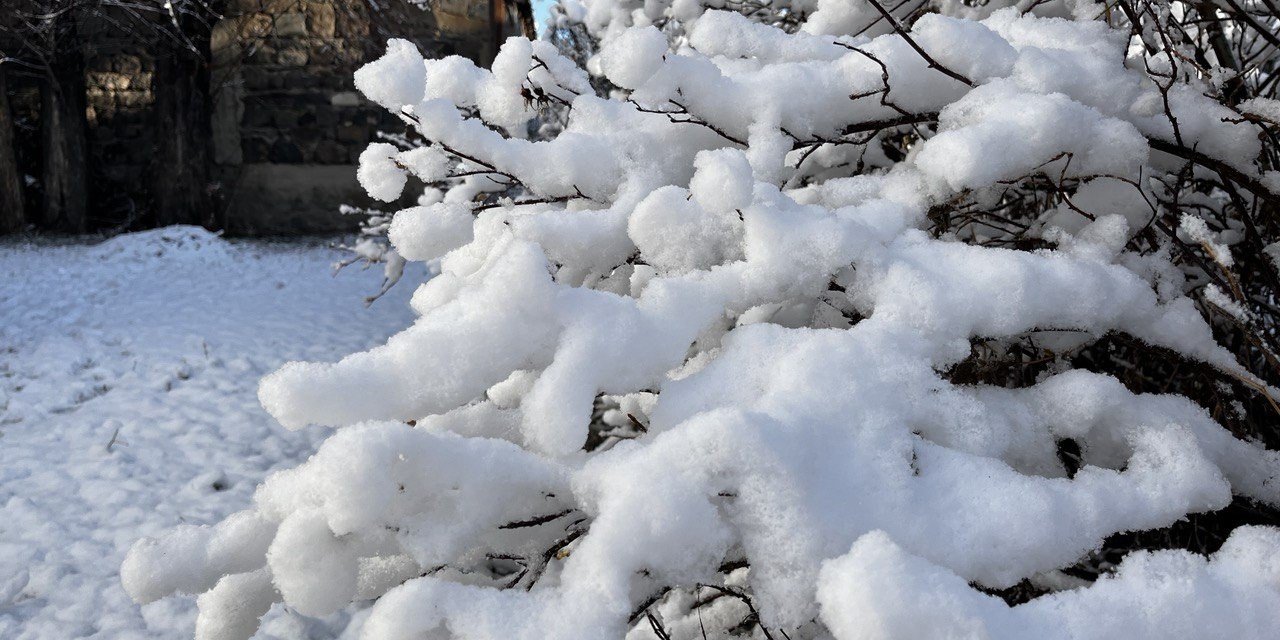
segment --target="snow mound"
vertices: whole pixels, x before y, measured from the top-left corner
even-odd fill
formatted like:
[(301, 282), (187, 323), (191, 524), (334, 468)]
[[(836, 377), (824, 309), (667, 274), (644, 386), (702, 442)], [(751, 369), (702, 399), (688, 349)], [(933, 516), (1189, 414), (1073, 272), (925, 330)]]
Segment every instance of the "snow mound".
[(177, 260), (220, 261), (232, 257), (231, 245), (217, 233), (192, 225), (177, 225), (152, 230), (130, 233), (114, 237), (93, 247), (89, 254), (100, 260), (124, 262), (142, 263), (154, 260), (169, 261)]

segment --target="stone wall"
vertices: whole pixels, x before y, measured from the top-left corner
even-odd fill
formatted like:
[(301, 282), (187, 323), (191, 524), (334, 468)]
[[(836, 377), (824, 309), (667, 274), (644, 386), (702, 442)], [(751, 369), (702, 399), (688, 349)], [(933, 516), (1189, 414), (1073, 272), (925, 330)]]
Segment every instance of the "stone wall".
[(348, 4), (340, 13), (329, 0), (242, 0), (237, 4), (246, 9), (267, 8), (230, 14), (215, 30), (212, 47), (215, 59), (215, 160), (222, 165), (268, 163), (299, 164), (349, 164), (379, 125), (395, 124), (364, 106), (354, 92), (351, 75), (367, 56), (370, 28), (363, 4)]
[[(380, 132), (402, 132), (403, 124), (385, 110), (363, 100), (354, 87), (354, 70), (381, 54), (389, 37), (409, 38), (428, 56), (463, 55), (485, 65), (496, 52), (497, 38), (520, 31), (506, 15), (504, 3), (491, 8), (490, 0), (432, 0), (428, 10), (409, 0), (228, 0), (225, 15), (213, 28), (210, 40), (211, 157), (214, 164), (210, 192), (228, 231), (243, 234), (292, 234), (354, 229), (360, 220), (338, 214), (340, 205), (377, 206), (365, 197), (355, 178), (357, 157)], [(156, 147), (155, 58), (135, 34), (121, 33), (119, 21), (96, 13), (79, 26), (85, 61), (85, 79), (91, 222), (94, 228), (147, 225), (153, 205), (149, 190), (154, 182)], [(10, 76), (9, 91), (17, 121), (19, 167), (32, 178), (24, 192), (37, 210), (43, 148), (39, 133), (41, 82), (36, 76)], [(492, 16), (501, 18), (495, 29)]]
[(86, 61), (86, 113), (88, 128), (89, 169), (91, 173), (92, 197), (99, 207), (125, 217), (146, 207), (149, 196), (146, 192), (145, 174), (150, 168), (155, 140), (151, 123), (154, 98), (152, 87), (154, 64), (150, 54), (135, 50), (122, 50), (109, 53), (99, 51)]
[[(379, 131), (398, 132), (404, 127), (392, 114), (364, 101), (354, 88), (353, 71), (380, 54), (388, 34), (415, 40), (426, 53), (458, 53), (478, 59), (487, 52), (488, 0), (446, 0), (481, 17), (469, 22), (452, 17), (451, 29), (442, 33), (436, 14), (406, 3), (393, 13), (371, 15), (368, 4), (349, 0), (236, 0), (213, 34), (213, 154), (227, 207), (226, 222), (230, 232), (260, 234), (333, 231), (352, 228), (358, 221), (336, 213), (341, 203), (372, 207), (355, 180), (355, 162), (368, 143), (375, 140)], [(274, 194), (271, 183), (287, 177), (290, 183)], [(313, 168), (283, 171), (280, 166)], [(302, 197), (310, 189), (316, 197)]]

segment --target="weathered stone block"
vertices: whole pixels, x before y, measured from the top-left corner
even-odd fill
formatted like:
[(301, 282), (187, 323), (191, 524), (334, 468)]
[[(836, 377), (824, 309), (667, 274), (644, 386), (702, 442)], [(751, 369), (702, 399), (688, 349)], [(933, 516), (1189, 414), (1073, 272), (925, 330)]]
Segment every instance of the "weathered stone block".
[(322, 164), (342, 164), (348, 162), (348, 156), (346, 147), (336, 142), (329, 140), (324, 140), (317, 144), (315, 153), (316, 161)]
[(301, 126), (293, 131), (293, 141), (301, 148), (314, 148), (319, 141), (321, 136), (319, 131), (313, 126), (309, 126), (308, 123), (302, 123)]
[(305, 13), (307, 17), (309, 33), (313, 36), (321, 38), (333, 38), (336, 31), (336, 13), (334, 7), (327, 0), (313, 1), (306, 3)]
[(313, 65), (329, 65), (334, 63), (337, 59), (337, 54), (336, 50), (332, 45), (325, 41), (313, 40), (310, 45), (309, 54), (310, 59)]
[(318, 87), (320, 83), (320, 79), (316, 74), (315, 68), (308, 68), (295, 71), (289, 71), (286, 75), (286, 86), (291, 89), (299, 90), (304, 89), (312, 89)]
[(239, 23), (239, 32), (242, 39), (247, 40), (259, 39), (264, 38), (271, 33), (273, 24), (272, 17), (265, 13), (256, 13), (243, 16), (237, 19)]
[(330, 98), (330, 104), (336, 107), (357, 107), (360, 103), (360, 98), (358, 94), (354, 92), (340, 92), (333, 94)]
[(278, 37), (305, 37), (308, 33), (305, 14), (301, 13), (285, 13), (276, 16), (274, 29), (275, 33)]
[(338, 128), (336, 136), (337, 140), (348, 143), (365, 143), (370, 139), (371, 133), (370, 129), (367, 125), (361, 124), (345, 124)]
[(341, 91), (341, 90), (352, 88), (353, 82), (351, 79), (351, 74), (345, 73), (331, 73), (324, 77), (323, 86), (328, 89)]
[(336, 15), (336, 32), (343, 37), (351, 39), (362, 39), (368, 36), (370, 32), (370, 26), (367, 19), (360, 15), (353, 15), (344, 11)]
[(286, 137), (281, 137), (271, 146), (267, 157), (269, 162), (283, 164), (300, 164), (304, 160), (300, 149), (294, 142)]
[(305, 49), (298, 47), (290, 47), (280, 51), (277, 56), (277, 62), (282, 65), (293, 67), (301, 67), (307, 65), (309, 58), (308, 54)]
[(149, 96), (141, 92), (128, 91), (119, 93), (117, 99), (119, 106), (130, 108), (136, 108), (146, 104), (150, 103)]
[(267, 140), (257, 136), (245, 136), (242, 140), (242, 157), (245, 163), (258, 163), (266, 161), (270, 149), (270, 145)]
[(248, 57), (248, 62), (253, 64), (264, 65), (274, 64), (277, 52), (277, 48), (267, 45), (255, 45)]
[(274, 113), (272, 111), (255, 106), (245, 110), (242, 120), (240, 124), (245, 127), (250, 128), (267, 128), (272, 126)]
[(273, 119), (275, 126), (283, 130), (290, 130), (296, 128), (299, 124), (300, 117), (304, 114), (299, 110), (290, 109), (275, 111)]
[(301, 11), (304, 5), (303, 0), (261, 0), (264, 11), (275, 14), (280, 14), (290, 12), (297, 12)]
[(240, 37), (237, 31), (234, 20), (222, 20), (215, 24), (211, 32), (210, 47), (212, 61), (215, 66), (225, 66), (238, 63), (243, 54)]
[(332, 135), (333, 128), (337, 126), (339, 120), (337, 112), (332, 109), (320, 108), (315, 111), (316, 125), (325, 131), (327, 135)]
[(264, 69), (251, 66), (243, 68), (242, 73), (245, 87), (250, 90), (264, 90), (270, 87), (270, 74)]

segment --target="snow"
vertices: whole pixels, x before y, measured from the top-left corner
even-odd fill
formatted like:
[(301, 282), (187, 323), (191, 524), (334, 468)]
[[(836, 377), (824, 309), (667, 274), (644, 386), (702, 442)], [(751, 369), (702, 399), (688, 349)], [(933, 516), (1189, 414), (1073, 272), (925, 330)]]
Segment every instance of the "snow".
[(432, 205), (415, 207), (400, 211), (392, 221), (388, 234), (397, 249), (406, 259), (422, 261), (434, 260), (472, 241), (474, 218), (467, 207), (459, 203), (437, 203)]
[(687, 190), (677, 187), (667, 187), (655, 191), (637, 206), (628, 223), (628, 234), (640, 251), (647, 257), (649, 264), (663, 273), (681, 273), (696, 269), (705, 269), (741, 255), (742, 224), (732, 209), (726, 213), (705, 211), (700, 205), (698, 197), (691, 200)]
[(621, 87), (633, 89), (641, 86), (660, 69), (668, 47), (666, 37), (654, 26), (636, 29), (628, 30), (603, 51), (601, 64), (607, 78)]
[(1225, 268), (1229, 268), (1235, 263), (1229, 248), (1224, 244), (1219, 242), (1217, 235), (1210, 230), (1206, 222), (1202, 219), (1189, 214), (1184, 214), (1180, 221), (1179, 228), (1179, 235), (1189, 241), (1203, 246), (1213, 260)]
[(280, 525), (266, 554), (275, 585), (283, 598), (294, 608), (305, 615), (324, 615), (336, 612), (356, 596), (358, 561), (351, 543), (338, 538), (325, 520), (324, 514), (317, 510), (301, 510), (287, 517)]
[(471, 60), (458, 56), (450, 56), (440, 59), (426, 61), (427, 72), (425, 90), (425, 99), (443, 98), (448, 99), (456, 104), (471, 106), (475, 104), (475, 87), (483, 78), (483, 70), (477, 67)]
[[(334, 279), (327, 268), (336, 254), (317, 241), (290, 243), (227, 241), (199, 229), (176, 227), (118, 237), (97, 245), (0, 243), (0, 499), (0, 637), (16, 639), (190, 637), (195, 615), (193, 599), (170, 599), (138, 607), (122, 588), (119, 566), (138, 535), (153, 535), (182, 523), (216, 523), (245, 508), (255, 486), (273, 470), (290, 467), (311, 454), (325, 434), (317, 430), (285, 432), (257, 405), (257, 379), (291, 358), (329, 358), (378, 343), (413, 316), (405, 306), (410, 287), (397, 288), (368, 310), (361, 298), (376, 289), (382, 273), (347, 270)], [(156, 582), (136, 594), (150, 602), (173, 588), (211, 587), (222, 572), (247, 570), (242, 559), (272, 542), (247, 511), (221, 524), (222, 536), (188, 532), (189, 564), (138, 566)], [(278, 611), (268, 620), (267, 631), (280, 638), (331, 637), (322, 624)], [(236, 608), (253, 580), (246, 578), (204, 596), (211, 608)], [(216, 616), (201, 625), (229, 624)], [(230, 534), (235, 545), (220, 544)]]
[[(588, 3), (586, 20), (604, 35), (598, 68), (626, 88), (606, 98), (579, 89), (584, 75), (546, 43), (508, 39), (490, 71), (468, 72), (422, 94), (400, 90), (400, 72), (430, 81), (435, 68), (395, 45), (362, 76), (362, 88), (475, 173), (502, 177), (510, 198), (480, 205), (481, 178), (473, 174), (434, 203), (398, 212), (388, 232), (397, 252), (440, 271), (411, 296), (417, 318), (382, 344), (349, 355), (290, 362), (263, 378), (258, 399), (285, 429), (335, 428), (315, 457), (263, 481), (245, 515), (208, 530), (180, 527), (142, 539), (124, 561), (125, 586), (140, 602), (166, 592), (206, 591), (209, 637), (239, 630), (275, 596), (261, 585), (265, 570), (288, 608), (328, 616), (357, 600), (378, 599), (359, 625), (364, 638), (590, 639), (625, 637), (637, 606), (674, 588), (657, 607), (692, 631), (689, 596), (722, 578), (724, 563), (742, 559), (750, 568), (724, 577), (750, 592), (761, 625), (812, 637), (905, 637), (958, 634), (1012, 637), (1107, 619), (1099, 634), (1131, 628), (1137, 637), (1204, 627), (1234, 614), (1186, 602), (1230, 603), (1242, 620), (1271, 622), (1254, 604), (1280, 595), (1273, 562), (1276, 531), (1243, 529), (1211, 560), (1176, 552), (1131, 554), (1117, 576), (1008, 610), (975, 587), (1000, 589), (1071, 566), (1118, 532), (1156, 529), (1228, 505), (1234, 495), (1280, 506), (1280, 453), (1240, 440), (1187, 397), (1134, 393), (1113, 376), (1071, 368), (1066, 358), (1017, 388), (954, 383), (944, 373), (971, 355), (975, 340), (1037, 338), (1082, 344), (1117, 331), (1268, 391), (1216, 337), (1193, 301), (1194, 286), (1166, 250), (1128, 251), (1152, 181), (1180, 168), (1150, 146), (1176, 138), (1248, 175), (1257, 174), (1258, 132), (1188, 82), (1163, 92), (1126, 54), (1125, 34), (1090, 19), (1075, 22), (1009, 8), (975, 21), (943, 16), (921, 17), (912, 33), (848, 33), (874, 18), (864, 5), (821, 1), (798, 36), (683, 3), (669, 5), (690, 38), (651, 27), (669, 7), (664, 1), (603, 0)], [(1024, 215), (1031, 250), (929, 232), (934, 208), (994, 206), (1028, 175), (1080, 198), (1096, 215), (1061, 208)], [(407, 179), (387, 147), (371, 147), (361, 180), (374, 196), (399, 195)], [(563, 130), (551, 140), (528, 140), (536, 90), (569, 104)], [(874, 154), (875, 132), (937, 121), (891, 160), (886, 147), (864, 168), (852, 149)], [(1231, 240), (1197, 217), (1184, 219), (1181, 233), (1211, 248)], [(1083, 466), (1070, 469), (1057, 454), (1063, 439), (1075, 441)], [(1126, 613), (1116, 602), (1148, 601), (1157, 619)], [(1161, 577), (1183, 570), (1195, 580), (1190, 587)]]
[(485, 120), (515, 129), (534, 115), (530, 102), (521, 95), (519, 89), (522, 85), (535, 56), (535, 44), (524, 38), (513, 36), (506, 41), (492, 62), (490, 71), (478, 85), (476, 91), (477, 106)]
[(882, 532), (872, 532), (859, 539), (847, 554), (824, 564), (818, 593), (823, 618), (838, 640), (956, 637), (1008, 640), (1032, 637), (1048, 640), (1162, 639), (1175, 636), (1262, 639), (1272, 637), (1280, 618), (1280, 611), (1274, 605), (1275, 590), (1280, 580), (1280, 531), (1266, 527), (1240, 527), (1210, 559), (1180, 550), (1137, 553), (1123, 560), (1115, 574), (1102, 578), (1091, 588), (1051, 594), (1012, 609), (996, 597), (975, 592), (961, 578), (904, 551)]
[(445, 178), (454, 164), (438, 146), (425, 146), (415, 148), (399, 154), (397, 158), (415, 177), (425, 183), (437, 182)]
[(987, 186), (999, 180), (1015, 178), (1033, 167), (1053, 161), (1062, 153), (1071, 156), (1071, 164), (1063, 163), (1065, 175), (1121, 174), (1145, 163), (1148, 152), (1147, 144), (1137, 129), (1130, 123), (1107, 117), (1096, 110), (1057, 93), (1043, 95), (1019, 90), (1011, 82), (996, 80), (977, 88), (942, 111), (939, 119), (941, 131), (921, 151), (916, 161), (925, 173), (944, 181), (954, 190)]
[(405, 169), (399, 164), (400, 149), (390, 143), (371, 143), (360, 155), (357, 176), (360, 184), (372, 197), (383, 202), (393, 202), (401, 196), (408, 180)]
[(394, 112), (398, 112), (402, 106), (415, 104), (421, 100), (426, 90), (426, 70), (421, 56), (413, 42), (401, 39), (388, 40), (386, 55), (357, 71), (354, 78), (357, 89), (375, 103)]
[(1280, 122), (1280, 100), (1276, 100), (1264, 98), (1252, 98), (1241, 103), (1238, 107), (1242, 112), (1254, 115), (1267, 121), (1272, 123), (1276, 123)]

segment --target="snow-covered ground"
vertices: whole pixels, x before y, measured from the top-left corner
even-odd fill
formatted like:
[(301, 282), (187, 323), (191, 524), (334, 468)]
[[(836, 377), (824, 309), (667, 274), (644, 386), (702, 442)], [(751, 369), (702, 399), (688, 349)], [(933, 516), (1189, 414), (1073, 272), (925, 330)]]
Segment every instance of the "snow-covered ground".
[[(268, 473), (307, 458), (327, 432), (317, 429), (289, 432), (278, 426), (258, 405), (257, 380), (289, 359), (328, 360), (377, 344), (411, 320), (406, 301), (413, 288), (402, 283), (369, 309), (362, 298), (378, 288), (381, 271), (349, 269), (333, 279), (327, 266), (337, 257), (319, 241), (292, 243), (228, 242), (192, 228), (172, 228), (119, 237), (97, 246), (0, 244), (0, 639), (190, 637), (194, 622), (194, 599), (166, 599), (139, 609), (123, 592), (117, 572), (132, 542), (183, 522), (213, 523), (248, 505), (253, 489)], [(303, 619), (277, 607), (259, 637), (300, 637), (332, 634), (322, 622)]]

